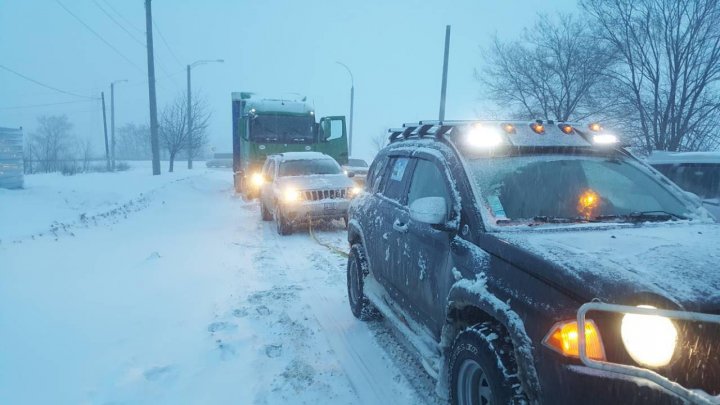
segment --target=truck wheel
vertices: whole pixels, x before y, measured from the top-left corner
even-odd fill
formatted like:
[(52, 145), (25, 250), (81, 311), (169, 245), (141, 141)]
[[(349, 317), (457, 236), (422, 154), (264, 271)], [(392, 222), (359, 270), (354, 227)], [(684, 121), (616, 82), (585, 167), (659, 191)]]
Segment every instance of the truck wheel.
[(504, 331), (493, 322), (483, 322), (461, 332), (455, 340), (449, 367), (450, 371), (450, 397), (452, 405), (485, 404), (512, 404), (527, 403), (518, 378), (517, 369), (512, 343)]
[(364, 249), (361, 244), (353, 244), (348, 257), (347, 277), (348, 297), (351, 310), (354, 316), (363, 321), (373, 320), (379, 318), (380, 314), (367, 298), (364, 293), (364, 280), (369, 273), (367, 261)]
[(276, 206), (274, 218), (275, 218), (276, 226), (277, 233), (281, 235), (288, 235), (292, 233), (292, 229), (291, 225), (282, 213), (279, 206)]
[(274, 218), (273, 217), (269, 211), (267, 209), (265, 205), (262, 201), (260, 201), (260, 205), (261, 217), (263, 221), (270, 221)]

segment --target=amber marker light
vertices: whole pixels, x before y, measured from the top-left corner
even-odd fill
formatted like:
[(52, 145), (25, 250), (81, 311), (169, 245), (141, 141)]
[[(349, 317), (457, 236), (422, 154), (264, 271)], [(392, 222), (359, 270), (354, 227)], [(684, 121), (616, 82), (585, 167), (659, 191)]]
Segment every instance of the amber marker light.
[(515, 127), (514, 125), (509, 123), (502, 124), (502, 126), (503, 129), (506, 133), (511, 134), (515, 133)]
[(602, 126), (598, 123), (590, 123), (588, 127), (590, 130), (594, 132), (598, 132), (602, 130)]
[(530, 125), (532, 129), (532, 130), (538, 134), (543, 134), (544, 132), (544, 128), (543, 124), (538, 122), (535, 122), (531, 124)]
[[(578, 325), (576, 321), (569, 321), (565, 322), (560, 322), (554, 325), (543, 341), (545, 346), (567, 357), (579, 357), (579, 340)], [(595, 324), (592, 320), (586, 320), (585, 325), (586, 355), (589, 359), (605, 361), (605, 353), (600, 334)]]
[(572, 134), (574, 130), (574, 129), (571, 125), (567, 124), (560, 124), (559, 127), (563, 133), (568, 134)]
[(600, 203), (600, 197), (594, 190), (588, 189), (581, 193), (578, 199), (577, 209), (579, 214), (588, 219), (595, 217)]

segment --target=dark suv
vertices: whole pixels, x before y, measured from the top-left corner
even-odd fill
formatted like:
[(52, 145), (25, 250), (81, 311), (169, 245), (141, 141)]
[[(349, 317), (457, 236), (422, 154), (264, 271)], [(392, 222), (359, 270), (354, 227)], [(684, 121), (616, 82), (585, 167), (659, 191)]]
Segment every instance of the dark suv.
[(462, 122), (408, 124), (391, 132), (389, 145), (380, 152), (370, 167), (365, 192), (351, 202), (348, 239), (351, 247), (347, 271), (349, 304), (355, 317), (365, 320), (381, 314), (404, 334), (429, 374), (437, 379), (437, 392), (455, 404), (550, 403), (720, 403), (720, 228), (700, 205), (662, 175), (623, 149), (617, 137), (595, 124), (588, 126), (551, 122)]

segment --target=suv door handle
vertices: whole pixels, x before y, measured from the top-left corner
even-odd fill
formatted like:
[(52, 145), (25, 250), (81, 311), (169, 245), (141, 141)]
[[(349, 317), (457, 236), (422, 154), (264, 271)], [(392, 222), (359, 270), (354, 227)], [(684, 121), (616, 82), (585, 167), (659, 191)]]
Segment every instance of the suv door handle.
[(393, 228), (397, 231), (402, 233), (406, 233), (408, 230), (408, 225), (407, 223), (403, 223), (398, 219), (396, 219), (393, 224)]

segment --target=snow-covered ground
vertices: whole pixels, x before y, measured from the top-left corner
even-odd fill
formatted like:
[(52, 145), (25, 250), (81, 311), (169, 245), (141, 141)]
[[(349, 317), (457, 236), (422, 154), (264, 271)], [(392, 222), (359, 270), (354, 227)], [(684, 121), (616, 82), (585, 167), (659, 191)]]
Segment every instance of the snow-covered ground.
[[(51, 403), (55, 404), (160, 403), (178, 404), (371, 403), (436, 403), (433, 383), (395, 339), (392, 331), (383, 321), (364, 323), (353, 318), (346, 301), (345, 258), (316, 243), (302, 229), (290, 237), (278, 237), (272, 223), (261, 222), (257, 205), (234, 197), (230, 172), (201, 169), (154, 177), (145, 164), (128, 172), (111, 174), (27, 176), (25, 191), (0, 190), (0, 402), (18, 404)], [(332, 223), (316, 233), (325, 242), (346, 250), (344, 229)]]

